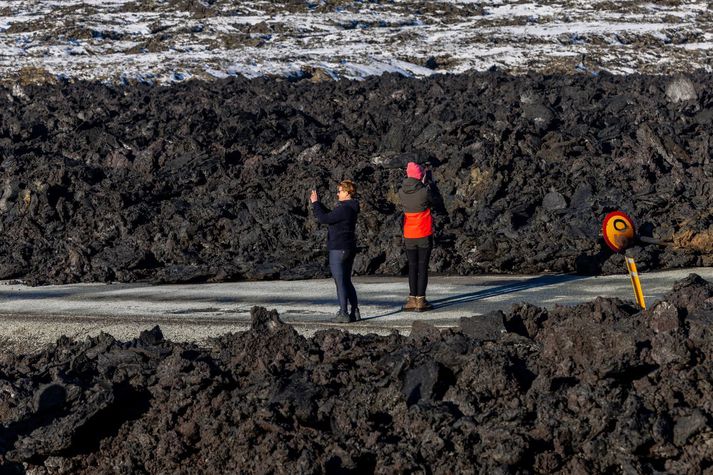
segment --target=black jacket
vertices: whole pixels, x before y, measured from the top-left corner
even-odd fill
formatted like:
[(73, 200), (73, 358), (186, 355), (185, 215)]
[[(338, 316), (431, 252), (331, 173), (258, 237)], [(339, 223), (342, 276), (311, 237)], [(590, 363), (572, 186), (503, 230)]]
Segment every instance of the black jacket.
[(407, 177), (403, 181), (400, 189), (398, 193), (399, 199), (406, 213), (417, 213), (422, 212), (430, 208), (433, 202), (433, 198), (430, 188), (417, 179)]
[(328, 225), (328, 241), (327, 246), (328, 250), (356, 250), (357, 244), (355, 232), (357, 217), (360, 210), (359, 201), (352, 199), (339, 202), (333, 211), (329, 211), (318, 201), (313, 204), (314, 215), (319, 223)]
[(404, 242), (407, 248), (415, 247), (429, 247), (432, 245), (433, 225), (433, 221), (430, 208), (432, 204), (433, 199), (430, 187), (425, 185), (419, 180), (407, 177), (403, 181), (402, 185), (398, 193), (399, 199), (403, 207), (404, 212), (403, 221), (403, 230)]

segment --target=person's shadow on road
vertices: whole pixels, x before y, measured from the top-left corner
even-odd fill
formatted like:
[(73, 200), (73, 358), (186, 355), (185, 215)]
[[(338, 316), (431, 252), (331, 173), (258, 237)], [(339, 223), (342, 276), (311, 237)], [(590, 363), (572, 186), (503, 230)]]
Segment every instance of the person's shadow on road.
[[(431, 311), (485, 299), (497, 296), (526, 290), (569, 282), (589, 277), (589, 276), (566, 274), (552, 275), (540, 276), (520, 282), (511, 283), (491, 288), (469, 293), (458, 294), (428, 301), (434, 306)], [(378, 318), (382, 318), (404, 312), (401, 308), (384, 314), (367, 317), (363, 317), (360, 321), (366, 321)]]

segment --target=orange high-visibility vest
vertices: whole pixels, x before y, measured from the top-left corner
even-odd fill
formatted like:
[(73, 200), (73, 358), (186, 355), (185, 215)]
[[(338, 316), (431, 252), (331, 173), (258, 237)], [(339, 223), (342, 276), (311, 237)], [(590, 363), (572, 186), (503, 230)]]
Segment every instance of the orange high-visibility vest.
[(430, 209), (426, 209), (425, 211), (413, 213), (404, 212), (404, 238), (420, 238), (427, 237), (433, 234), (432, 223), (432, 218)]

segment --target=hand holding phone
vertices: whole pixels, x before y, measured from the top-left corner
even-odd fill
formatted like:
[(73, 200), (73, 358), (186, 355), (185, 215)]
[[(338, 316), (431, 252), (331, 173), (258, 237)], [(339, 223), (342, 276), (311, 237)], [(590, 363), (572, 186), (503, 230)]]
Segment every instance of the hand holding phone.
[(430, 184), (433, 181), (431, 169), (429, 165), (428, 164), (424, 164), (423, 169), (424, 167), (424, 172), (422, 180), (422, 182), (426, 185)]

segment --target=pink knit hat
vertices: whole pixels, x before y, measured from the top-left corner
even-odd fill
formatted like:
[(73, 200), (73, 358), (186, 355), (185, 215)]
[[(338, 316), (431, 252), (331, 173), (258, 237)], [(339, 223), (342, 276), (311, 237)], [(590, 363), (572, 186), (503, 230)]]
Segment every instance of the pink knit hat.
[(406, 169), (407, 177), (412, 178), (419, 180), (423, 179), (423, 171), (421, 166), (414, 162), (409, 162)]

